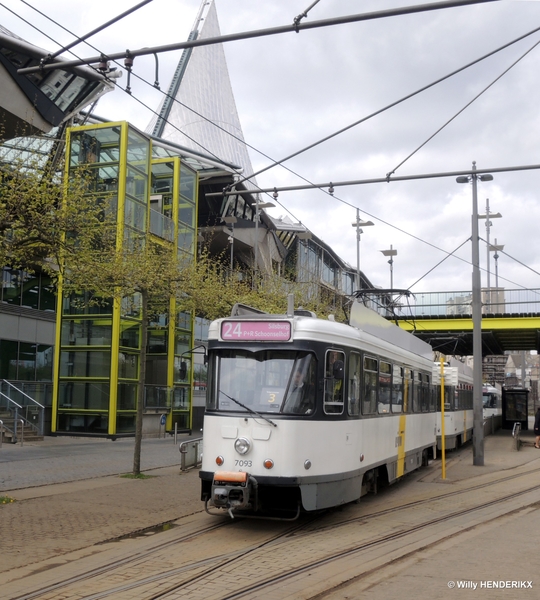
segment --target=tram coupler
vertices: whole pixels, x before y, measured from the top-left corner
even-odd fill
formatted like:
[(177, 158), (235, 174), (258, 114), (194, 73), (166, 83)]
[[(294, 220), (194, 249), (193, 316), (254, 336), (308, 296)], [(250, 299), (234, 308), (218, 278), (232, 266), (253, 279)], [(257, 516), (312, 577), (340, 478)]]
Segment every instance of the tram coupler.
[(258, 484), (255, 478), (244, 472), (238, 472), (218, 471), (214, 473), (211, 491), (211, 502), (214, 507), (226, 509), (231, 517), (234, 518), (233, 511), (238, 509), (243, 510), (252, 508), (257, 509), (257, 494)]

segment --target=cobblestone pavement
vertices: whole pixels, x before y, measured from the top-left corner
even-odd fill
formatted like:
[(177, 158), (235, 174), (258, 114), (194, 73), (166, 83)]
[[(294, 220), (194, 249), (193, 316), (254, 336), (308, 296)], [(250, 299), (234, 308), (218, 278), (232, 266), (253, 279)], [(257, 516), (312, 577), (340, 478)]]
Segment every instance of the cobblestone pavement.
[(202, 510), (197, 469), (181, 473), (180, 468), (180, 453), (172, 438), (143, 440), (141, 456), (142, 470), (151, 477), (147, 479), (125, 479), (117, 475), (132, 471), (134, 441), (127, 439), (114, 441), (65, 438), (47, 438), (42, 442), (28, 443), (22, 447), (4, 444), (0, 450), (0, 494), (15, 499), (13, 503), (0, 505), (0, 584), (8, 578), (10, 570), (30, 565), (114, 538), (159, 525)]
[[(0, 586), (22, 579), (25, 575), (40, 572), (65, 563), (77, 552), (96, 553), (96, 544), (202, 512), (198, 471), (180, 472), (180, 452), (172, 438), (143, 440), (142, 468), (151, 478), (138, 480), (120, 478), (117, 474), (132, 471), (133, 440), (125, 439), (116, 441), (67, 438), (47, 438), (42, 442), (35, 442), (16, 447), (4, 444), (0, 451), (0, 494), (14, 498), (15, 502), (0, 506)], [(536, 465), (540, 456), (540, 451), (534, 449), (532, 432), (524, 436), (524, 448), (519, 452), (513, 450), (509, 432), (487, 437), (485, 443), (485, 467), (472, 466), (472, 448), (468, 446), (458, 453), (450, 453), (447, 468), (447, 482), (466, 480), (474, 482), (475, 476), (509, 469), (530, 463)], [(486, 539), (485, 544), (474, 549), (489, 565), (492, 539)], [(440, 471), (437, 467), (420, 477), (427, 484), (440, 482)], [(518, 541), (523, 531), (516, 532)], [(345, 592), (343, 598), (350, 598)]]

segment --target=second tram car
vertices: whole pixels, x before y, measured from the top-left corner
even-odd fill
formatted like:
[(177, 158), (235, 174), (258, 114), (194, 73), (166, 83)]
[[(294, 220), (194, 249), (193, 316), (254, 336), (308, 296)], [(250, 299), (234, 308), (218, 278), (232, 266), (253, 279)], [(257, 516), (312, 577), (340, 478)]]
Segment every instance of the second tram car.
[(502, 391), (494, 386), (488, 385), (483, 385), (483, 414), (484, 418), (494, 416), (502, 415)]
[[(472, 438), (473, 426), (473, 373), (471, 368), (457, 360), (452, 358), (444, 364), (444, 429), (445, 449), (450, 450), (455, 449)], [(437, 449), (442, 450), (442, 419), (441, 404), (440, 363), (436, 361), (433, 365), (433, 378), (436, 388), (438, 410), (437, 415)]]
[(436, 401), (432, 381), (432, 348), (355, 300), (351, 313), (351, 325), (295, 314), (291, 306), (286, 315), (255, 314), (218, 319), (209, 326), (209, 365), (201, 480), (201, 496), (209, 513), (297, 518), (301, 510), (314, 511), (348, 503), (377, 488), (378, 483), (391, 483), (435, 457)]

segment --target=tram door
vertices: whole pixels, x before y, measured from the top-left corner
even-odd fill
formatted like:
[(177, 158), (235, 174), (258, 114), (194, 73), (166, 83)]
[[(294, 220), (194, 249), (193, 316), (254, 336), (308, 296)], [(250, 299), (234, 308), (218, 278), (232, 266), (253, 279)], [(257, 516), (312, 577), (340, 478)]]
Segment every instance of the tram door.
[(528, 430), (528, 398), (529, 390), (522, 388), (503, 388), (502, 395), (502, 429), (513, 429), (515, 423), (518, 422), (521, 424), (521, 430)]

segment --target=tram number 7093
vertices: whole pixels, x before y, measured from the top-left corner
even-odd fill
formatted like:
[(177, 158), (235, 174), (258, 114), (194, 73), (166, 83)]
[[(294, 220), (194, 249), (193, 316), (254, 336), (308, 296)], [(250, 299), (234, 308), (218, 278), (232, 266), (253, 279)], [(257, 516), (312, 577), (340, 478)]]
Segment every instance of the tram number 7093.
[(252, 461), (250, 460), (235, 460), (235, 466), (242, 467), (252, 467)]

